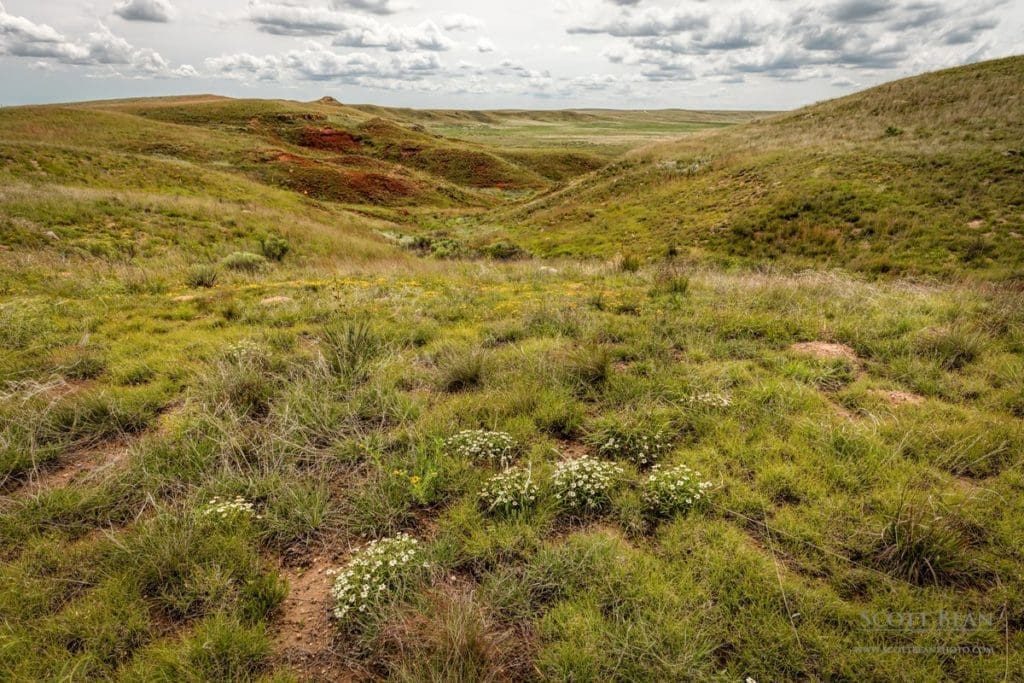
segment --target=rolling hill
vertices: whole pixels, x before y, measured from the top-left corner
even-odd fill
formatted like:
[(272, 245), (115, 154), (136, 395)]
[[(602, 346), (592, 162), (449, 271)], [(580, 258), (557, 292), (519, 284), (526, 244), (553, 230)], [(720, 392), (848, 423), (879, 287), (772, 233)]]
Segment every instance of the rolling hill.
[(541, 254), (610, 256), (625, 246), (644, 254), (662, 254), (670, 245), (719, 262), (754, 262), (769, 259), (796, 267), (837, 266), (870, 273), (926, 273), (952, 275), (967, 271), (990, 271), (994, 276), (1020, 274), (1024, 256), (1024, 58), (1015, 57), (925, 75), (888, 84), (846, 97), (744, 125), (692, 135), (634, 151), (618, 162), (535, 199), (487, 218), (490, 224), (502, 227), (510, 238)]

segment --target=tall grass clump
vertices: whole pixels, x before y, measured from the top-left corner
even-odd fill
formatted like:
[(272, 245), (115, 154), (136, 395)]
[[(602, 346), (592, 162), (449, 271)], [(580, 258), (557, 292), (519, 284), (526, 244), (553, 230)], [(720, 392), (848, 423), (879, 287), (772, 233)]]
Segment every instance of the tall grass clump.
[(575, 391), (580, 392), (600, 388), (609, 378), (611, 374), (612, 354), (606, 347), (598, 345), (578, 347), (567, 354), (562, 361), (564, 374), (568, 383)]
[(215, 286), (218, 278), (218, 272), (215, 266), (210, 264), (202, 264), (191, 267), (186, 274), (186, 284), (192, 288), (211, 288)]
[(368, 363), (383, 350), (384, 342), (378, 333), (365, 321), (358, 321), (339, 325), (329, 326), (323, 330), (320, 336), (320, 350), (333, 373), (340, 376), (352, 379), (363, 377)]
[(482, 386), (487, 365), (485, 353), (478, 349), (470, 349), (448, 348), (439, 354), (436, 359), (440, 387), (445, 391), (451, 393), (465, 391)]
[(895, 576), (916, 585), (956, 585), (969, 583), (974, 573), (970, 563), (964, 556), (967, 546), (964, 537), (941, 514), (918, 503), (902, 500), (899, 507), (883, 528), (875, 544), (873, 556), (880, 567)]
[(916, 340), (916, 349), (919, 354), (937, 361), (942, 368), (948, 371), (960, 370), (980, 357), (985, 347), (984, 337), (979, 333), (960, 327), (951, 327), (926, 331)]

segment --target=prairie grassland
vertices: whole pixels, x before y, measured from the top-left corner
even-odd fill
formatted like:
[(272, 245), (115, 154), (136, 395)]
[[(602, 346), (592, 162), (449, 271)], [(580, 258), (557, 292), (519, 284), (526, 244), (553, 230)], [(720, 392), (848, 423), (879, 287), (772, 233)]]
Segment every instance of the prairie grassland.
[[(3, 302), (3, 504), (0, 524), (5, 641), (0, 664), (5, 679), (313, 679), (328, 675), (444, 680), (559, 679), (996, 679), (1021, 668), (1021, 453), (1024, 446), (1024, 308), (1016, 294), (995, 287), (869, 283), (834, 273), (782, 275), (702, 271), (665, 263), (626, 273), (612, 264), (436, 262), (400, 258), (317, 270), (287, 262), (250, 273), (219, 268), (213, 287), (187, 288), (187, 268), (100, 270), (87, 258), (44, 264)], [(567, 457), (610, 457), (600, 446), (608, 429), (667, 441), (656, 453), (661, 466), (686, 464), (712, 484), (705, 504), (662, 518), (644, 506), (646, 472), (624, 451), (606, 505), (573, 513), (553, 498), (552, 469)], [(403, 532), (414, 535), (431, 567), (423, 577), (379, 601), (354, 631), (339, 623), (315, 630), (333, 607), (330, 576), (315, 571), (341, 567), (365, 542)], [(445, 444), (460, 429), (496, 430), (512, 436), (514, 464), (529, 471), (539, 491), (523, 511), (487, 512), (478, 495), (497, 467)], [(992, 615), (991, 625), (969, 630), (867, 630), (863, 614), (939, 611)], [(102, 443), (124, 450), (118, 461), (58, 481), (47, 479), (89, 458)], [(250, 502), (255, 514), (210, 515), (211, 500)], [(289, 600), (289, 586), (307, 585), (305, 613)], [(985, 653), (950, 657), (943, 651), (974, 644)], [(878, 654), (885, 647), (920, 647), (925, 654)]]
[[(0, 680), (489, 680), (1013, 680), (1024, 667), (1024, 302), (1013, 276), (1011, 166), (978, 167), (994, 193), (968, 204), (957, 179), (949, 179), (946, 220), (1005, 197), (1006, 242), (940, 278), (959, 234), (927, 233), (936, 251), (895, 250), (924, 243), (893, 231), (891, 253), (916, 279), (829, 269), (846, 258), (841, 244), (803, 271), (752, 250), (725, 267), (676, 241), (682, 233), (589, 233), (569, 219), (557, 234), (580, 252), (620, 251), (609, 259), (533, 258), (532, 222), (515, 232), (493, 227), (512, 212), (589, 198), (590, 187), (617, 174), (631, 188), (630, 164), (655, 164), (711, 139), (744, 152), (751, 131), (810, 126), (806, 113), (684, 139), (662, 151), (646, 150), (578, 179), (555, 180), (558, 159), (523, 167), (502, 155), (533, 150), (526, 142), (488, 148), (482, 172), (519, 168), (520, 188), (478, 187), (433, 154), (481, 150), (409, 127), (458, 126), (456, 114), (364, 111), (328, 102), (300, 105), (199, 97), (0, 110)], [(342, 190), (307, 193), (264, 169), (278, 154), (332, 175), (350, 163), (374, 164), (381, 176), (412, 178), (415, 190), (379, 203), (340, 201)], [(302, 144), (310, 120), (332, 146), (359, 132), (364, 160)], [(885, 160), (877, 146), (852, 140), (848, 160)], [(393, 144), (422, 144), (423, 161), (395, 161)], [(580, 117), (541, 112), (535, 125), (576, 125)], [(924, 172), (917, 180), (935, 189), (947, 181)], [(678, 211), (694, 198), (679, 186)], [(512, 125), (494, 113), (485, 126)]]

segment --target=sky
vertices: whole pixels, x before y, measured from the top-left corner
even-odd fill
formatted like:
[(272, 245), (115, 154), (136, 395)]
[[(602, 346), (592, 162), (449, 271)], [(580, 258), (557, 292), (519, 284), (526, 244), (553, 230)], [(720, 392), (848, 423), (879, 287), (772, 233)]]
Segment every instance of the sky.
[(925, 71), (1024, 52), (1024, 0), (829, 0), (825, 2), (779, 0), (269, 0), (0, 0), (0, 106), (123, 97), (207, 93), (246, 97), (310, 100), (329, 95), (343, 102), (431, 108), (586, 108), (790, 109)]

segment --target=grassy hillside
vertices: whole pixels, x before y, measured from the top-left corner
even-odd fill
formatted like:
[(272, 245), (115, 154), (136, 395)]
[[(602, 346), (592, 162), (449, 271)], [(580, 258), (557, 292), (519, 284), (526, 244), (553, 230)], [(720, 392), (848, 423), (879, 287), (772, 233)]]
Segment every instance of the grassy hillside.
[(627, 243), (644, 254), (661, 254), (671, 245), (714, 260), (751, 262), (770, 259), (801, 267), (828, 265), (873, 273), (933, 273), (946, 275), (985, 270), (995, 277), (1019, 275), (1024, 267), (1024, 90), (1024, 58), (1011, 58), (921, 76), (765, 120), (648, 147), (569, 186), (489, 218), (488, 225), (502, 229), (529, 248), (545, 254), (612, 255)]
[[(0, 681), (237, 681), (405, 680), (1012, 681), (1024, 667), (1024, 305), (1017, 283), (997, 281), (1016, 267), (1014, 172), (1021, 121), (1010, 112), (1018, 61), (938, 74), (776, 118), (705, 133), (691, 128), (737, 122), (735, 114), (678, 112), (415, 112), (198, 96), (0, 110)], [(822, 266), (882, 256), (892, 259), (889, 276), (875, 280)], [(820, 251), (794, 252), (820, 224), (844, 235)], [(508, 240), (541, 252), (636, 253), (605, 259), (533, 258)], [(954, 246), (964, 233), (998, 246), (965, 261)], [(786, 263), (818, 266), (789, 275), (766, 258), (770, 246)], [(952, 275), (928, 282), (898, 278), (898, 269)], [(704, 232), (678, 219), (683, 215), (733, 226)], [(604, 161), (671, 132), (688, 136)], [(984, 223), (943, 234), (937, 227), (961, 218)], [(971, 177), (941, 175), (974, 157)], [(756, 265), (721, 270), (700, 258)], [(876, 253), (884, 217), (891, 248)], [(870, 247), (851, 253), (854, 229)]]

